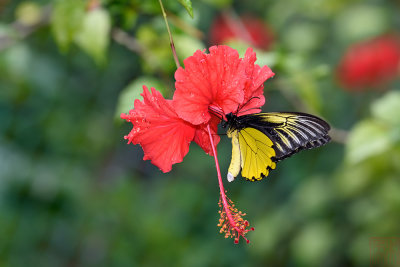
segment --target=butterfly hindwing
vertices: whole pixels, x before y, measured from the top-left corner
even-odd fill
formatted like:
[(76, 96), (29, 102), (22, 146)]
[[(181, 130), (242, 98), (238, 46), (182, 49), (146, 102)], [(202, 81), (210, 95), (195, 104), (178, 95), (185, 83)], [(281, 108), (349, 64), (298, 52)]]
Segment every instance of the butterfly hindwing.
[(276, 165), (273, 159), (275, 156), (275, 151), (273, 148), (273, 144), (270, 138), (258, 130), (253, 128), (243, 128), (239, 133), (239, 142), (242, 158), (241, 164), (242, 170), (242, 176), (251, 181), (260, 180), (265, 176), (268, 176), (270, 170), (275, 169)]
[(276, 112), (274, 113), (261, 113), (239, 116), (229, 115), (227, 124), (229, 125), (228, 136), (232, 138), (232, 160), (228, 172), (228, 180), (232, 181), (242, 169), (241, 175), (248, 180), (253, 181), (259, 180), (268, 175), (270, 170), (276, 168), (276, 162), (288, 157), (301, 150), (314, 148), (326, 144), (330, 139), (328, 132), (330, 127), (326, 122), (319, 118), (309, 114), (301, 113)]
[(232, 181), (242, 169), (242, 176), (251, 181), (261, 180), (264, 176), (268, 176), (270, 170), (275, 169), (276, 165), (273, 159), (275, 156), (275, 151), (273, 148), (273, 144), (270, 138), (255, 128), (246, 128), (239, 130), (235, 130), (228, 132), (228, 136), (232, 138), (232, 158), (230, 166), (228, 170), (228, 180)]

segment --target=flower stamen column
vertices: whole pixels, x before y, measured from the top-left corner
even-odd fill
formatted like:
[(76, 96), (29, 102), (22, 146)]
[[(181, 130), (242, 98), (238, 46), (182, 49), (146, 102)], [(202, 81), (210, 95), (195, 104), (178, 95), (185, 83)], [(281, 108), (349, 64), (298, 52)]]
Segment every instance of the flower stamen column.
[(219, 212), (221, 217), (220, 217), (218, 226), (221, 227), (220, 233), (225, 233), (225, 238), (233, 237), (235, 243), (239, 243), (240, 236), (242, 236), (248, 244), (250, 242), (245, 236), (246, 233), (250, 231), (254, 231), (254, 228), (246, 229), (249, 225), (248, 221), (241, 217), (247, 215), (236, 208), (231, 200), (226, 196), (226, 192), (223, 185), (219, 164), (209, 124), (208, 123), (207, 128), (214, 157), (215, 161), (220, 191), (220, 196), (219, 205), (221, 209)]

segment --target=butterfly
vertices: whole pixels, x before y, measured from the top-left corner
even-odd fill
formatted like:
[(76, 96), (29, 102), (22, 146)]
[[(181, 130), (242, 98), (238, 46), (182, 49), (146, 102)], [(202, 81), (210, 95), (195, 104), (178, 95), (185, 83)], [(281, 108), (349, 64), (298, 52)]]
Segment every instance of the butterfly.
[(302, 150), (315, 148), (324, 145), (330, 141), (330, 137), (328, 134), (330, 128), (329, 124), (320, 118), (310, 114), (293, 112), (281, 112), (259, 113), (237, 116), (238, 112), (227, 114), (222, 126), (224, 128), (228, 127), (227, 136), (232, 139), (232, 157), (227, 176), (228, 181), (232, 182), (241, 170), (241, 176), (250, 181), (256, 181), (260, 180), (268, 175), (270, 171), (276, 168), (276, 163)]

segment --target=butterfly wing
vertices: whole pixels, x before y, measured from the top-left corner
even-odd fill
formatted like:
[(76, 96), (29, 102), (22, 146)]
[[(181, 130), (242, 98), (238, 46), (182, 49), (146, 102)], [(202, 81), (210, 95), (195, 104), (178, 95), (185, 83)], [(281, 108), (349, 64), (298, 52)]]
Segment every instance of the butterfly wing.
[(228, 172), (227, 180), (232, 181), (242, 169), (242, 176), (248, 180), (253, 181), (259, 180), (268, 175), (270, 170), (276, 168), (276, 162), (288, 157), (301, 150), (314, 148), (326, 144), (330, 139), (328, 133), (330, 126), (323, 120), (315, 116), (303, 113), (298, 113), (277, 112), (273, 113), (263, 113), (253, 114), (236, 117), (235, 123), (230, 125), (228, 136), (232, 138), (232, 160)]
[(228, 136), (232, 138), (232, 158), (227, 177), (229, 181), (233, 181), (240, 171), (242, 169), (242, 176), (251, 181), (261, 180), (263, 177), (268, 176), (270, 170), (275, 169), (276, 165), (273, 159), (275, 156), (275, 151), (273, 147), (273, 143), (269, 137), (260, 131), (254, 128), (244, 128), (240, 130), (233, 130), (228, 132)]
[(301, 113), (276, 112), (274, 113), (264, 113), (254, 114), (254, 118), (260, 122), (255, 127), (270, 137), (274, 145), (276, 153), (275, 160), (279, 161), (292, 155), (302, 150), (315, 148), (323, 145), (329, 142), (330, 138), (328, 134), (330, 127), (328, 123), (317, 117), (309, 114)]

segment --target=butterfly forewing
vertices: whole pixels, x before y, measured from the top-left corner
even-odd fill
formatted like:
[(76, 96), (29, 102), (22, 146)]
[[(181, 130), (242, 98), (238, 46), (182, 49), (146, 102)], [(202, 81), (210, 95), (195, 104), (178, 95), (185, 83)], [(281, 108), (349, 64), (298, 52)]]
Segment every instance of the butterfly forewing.
[(303, 149), (309, 149), (321, 146), (329, 142), (330, 138), (328, 134), (330, 127), (326, 122), (319, 118), (312, 115), (301, 113), (280, 113), (263, 113), (255, 114), (263, 123), (258, 124), (258, 129), (269, 136), (275, 145), (276, 149), (276, 161), (281, 160)]

